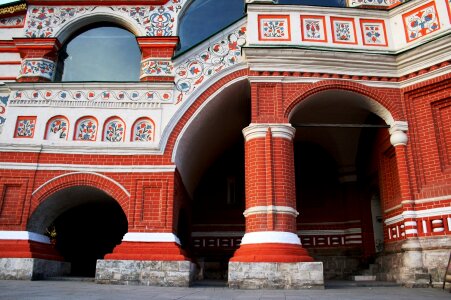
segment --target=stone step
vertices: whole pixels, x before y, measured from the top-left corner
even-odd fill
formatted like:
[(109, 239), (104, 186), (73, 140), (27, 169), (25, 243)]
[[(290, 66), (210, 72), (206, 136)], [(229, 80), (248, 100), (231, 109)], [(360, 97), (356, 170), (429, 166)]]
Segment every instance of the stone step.
[(350, 278), (354, 281), (376, 281), (376, 276), (374, 275), (355, 275)]
[(59, 277), (49, 277), (44, 280), (51, 281), (65, 281), (82, 282), (95, 282), (95, 278), (93, 277), (84, 277), (66, 276), (63, 276)]

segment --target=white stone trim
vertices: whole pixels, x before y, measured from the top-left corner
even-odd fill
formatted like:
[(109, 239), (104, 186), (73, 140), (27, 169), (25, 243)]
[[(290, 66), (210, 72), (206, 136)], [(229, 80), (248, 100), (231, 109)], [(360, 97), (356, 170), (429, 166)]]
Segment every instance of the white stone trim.
[(404, 204), (423, 204), (427, 203), (440, 201), (447, 200), (451, 200), (451, 195), (444, 195), (446, 196), (442, 196), (436, 197), (426, 198), (415, 200), (405, 200), (400, 203)]
[(405, 234), (418, 234), (418, 230), (416, 229), (407, 229), (406, 231), (405, 229)]
[(213, 231), (211, 232), (192, 232), (191, 236), (194, 237), (243, 237), (245, 233), (241, 231), (236, 232), (234, 231)]
[(144, 242), (148, 243), (155, 242), (174, 242), (180, 245), (181, 245), (181, 243), (179, 239), (175, 234), (171, 233), (148, 233), (134, 232), (130, 232), (125, 234), (122, 240), (122, 241), (127, 242)]
[(102, 174), (97, 173), (93, 172), (73, 172), (71, 173), (63, 174), (59, 176), (53, 178), (44, 183), (40, 186), (34, 191), (33, 191), (32, 195), (34, 195), (45, 186), (54, 181), (60, 178), (72, 175), (83, 174), (93, 175), (101, 177), (111, 182), (118, 187), (129, 197), (131, 196), (131, 195), (125, 187), (118, 182), (111, 178)]
[(417, 226), (417, 222), (413, 221), (406, 221), (405, 223), (404, 221), (404, 226), (412, 226), (416, 227)]
[(391, 225), (402, 221), (405, 219), (409, 219), (432, 217), (451, 214), (451, 207), (443, 207), (439, 208), (436, 208), (424, 210), (414, 211), (404, 211), (402, 214), (386, 219), (384, 223), (387, 225)]
[(50, 244), (50, 240), (47, 236), (40, 234), (32, 232), (26, 231), (0, 231), (0, 240), (27, 240), (41, 243), (46, 244)]
[(348, 228), (350, 229), (346, 229), (340, 230), (341, 229), (335, 230), (300, 230), (298, 231), (298, 235), (305, 236), (312, 236), (317, 235), (321, 236), (336, 235), (342, 235), (361, 234), (363, 229), (359, 228)]
[(252, 215), (263, 214), (287, 214), (292, 216), (296, 218), (299, 214), (299, 212), (295, 209), (291, 207), (285, 206), (277, 206), (271, 205), (269, 206), (257, 206), (246, 209), (243, 213), (244, 217), (247, 217)]
[(103, 172), (126, 173), (161, 173), (174, 172), (177, 166), (173, 165), (85, 165), (63, 164), (21, 163), (16, 163), (2, 162), (0, 165), (0, 170), (29, 170), (52, 171), (65, 171), (88, 172)]
[(278, 243), (288, 244), (292, 244), (301, 245), (300, 239), (295, 233), (275, 231), (265, 231), (263, 232), (255, 232), (247, 233), (242, 237), (241, 245), (252, 244)]
[(296, 129), (288, 123), (283, 124), (271, 123), (252, 123), (248, 126), (242, 130), (246, 142), (256, 138), (264, 138), (269, 128), (271, 129), (272, 137), (277, 138), (282, 138), (292, 140), (295, 134)]

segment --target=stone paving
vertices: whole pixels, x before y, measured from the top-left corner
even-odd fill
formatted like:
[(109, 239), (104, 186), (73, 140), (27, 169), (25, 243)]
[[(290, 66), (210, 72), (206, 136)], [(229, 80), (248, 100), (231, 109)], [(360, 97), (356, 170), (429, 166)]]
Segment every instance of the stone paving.
[(240, 299), (244, 300), (257, 299), (284, 299), (288, 300), (301, 299), (331, 299), (335, 300), (346, 299), (376, 299), (399, 300), (432, 299), (436, 300), (445, 299), (451, 299), (451, 293), (435, 288), (422, 288), (412, 289), (381, 284), (374, 286), (353, 286), (348, 283), (337, 282), (327, 283), (325, 290), (240, 290), (211, 286), (200, 286), (188, 288), (155, 287), (141, 286), (100, 285), (92, 282), (70, 281), (0, 281), (0, 299), (62, 299), (66, 300), (75, 299), (179, 299), (187, 300), (196, 299)]

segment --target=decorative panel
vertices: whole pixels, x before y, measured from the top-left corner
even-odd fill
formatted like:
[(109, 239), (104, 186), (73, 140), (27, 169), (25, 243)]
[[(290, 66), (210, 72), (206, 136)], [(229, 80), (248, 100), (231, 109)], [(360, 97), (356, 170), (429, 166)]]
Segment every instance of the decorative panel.
[(369, 46), (388, 46), (387, 37), (385, 23), (383, 20), (378, 20), (360, 19), (362, 38), (363, 44)]
[(439, 152), (441, 168), (443, 170), (451, 167), (451, 102), (448, 98), (447, 100), (439, 101), (432, 103), (432, 107), (437, 144), (439, 149)]
[(103, 133), (103, 141), (112, 142), (120, 142), (124, 141), (125, 133), (125, 124), (121, 119), (117, 117), (115, 117), (108, 119), (105, 123)]
[(435, 2), (430, 2), (413, 10), (402, 15), (405, 29), (406, 42), (411, 42), (417, 39), (427, 35), (431, 33), (440, 29), (440, 24)]
[(74, 140), (87, 141), (95, 141), (96, 139), (98, 128), (97, 120), (95, 118), (91, 117), (84, 117), (77, 121), (76, 126), (76, 131), (74, 135)]
[(68, 119), (62, 116), (58, 116), (49, 120), (47, 124), (46, 130), (46, 134), (45, 139), (48, 140), (67, 140), (68, 135), (69, 131), (69, 124)]
[(151, 119), (147, 118), (142, 118), (138, 120), (137, 120), (134, 125), (132, 131), (132, 135), (131, 140), (135, 142), (150, 142), (154, 141), (155, 131), (155, 125), (153, 121)]
[(9, 95), (3, 95), (5, 96), (0, 96), (0, 134), (2, 133), (2, 129), (6, 121), (5, 115), (6, 117), (6, 108), (8, 103)]
[(33, 138), (34, 136), (35, 129), (36, 125), (36, 121), (37, 117), (35, 116), (19, 116), (17, 120), (14, 134), (14, 138)]
[(302, 39), (303, 41), (318, 42), (327, 42), (327, 35), (325, 27), (325, 16), (309, 16), (305, 15), (300, 17), (301, 19), (301, 23)]
[(21, 15), (23, 16), (16, 16), (4, 18), (0, 18), (0, 28), (20, 28), (24, 26), (25, 22), (25, 15)]
[(27, 189), (28, 179), (24, 178), (0, 178), (0, 225), (17, 225), (21, 224), (23, 210)]
[(167, 202), (167, 181), (163, 180), (138, 180), (136, 184), (136, 190), (135, 192), (136, 196), (134, 208), (135, 212), (135, 216), (134, 220), (135, 226), (150, 226), (156, 228), (161, 228), (166, 226)]
[(53, 61), (45, 59), (24, 59), (22, 62), (20, 72), (18, 78), (23, 77), (40, 77), (45, 78), (52, 81), (55, 73), (55, 64)]
[(288, 15), (258, 15), (259, 29), (259, 40), (264, 41), (291, 41), (290, 24), (290, 20)]
[(448, 11), (449, 21), (451, 24), (451, 0), (443, 0), (446, 1), (447, 11)]
[(354, 19), (352, 18), (331, 17), (331, 26), (332, 32), (333, 42), (339, 44), (357, 44), (357, 40)]

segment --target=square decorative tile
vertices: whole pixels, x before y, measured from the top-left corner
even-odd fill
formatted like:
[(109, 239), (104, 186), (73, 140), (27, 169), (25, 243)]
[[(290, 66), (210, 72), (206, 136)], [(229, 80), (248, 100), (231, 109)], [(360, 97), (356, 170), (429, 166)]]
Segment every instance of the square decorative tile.
[(357, 44), (356, 32), (354, 18), (331, 17), (331, 26), (332, 32), (333, 42), (339, 44)]
[(302, 41), (321, 42), (327, 42), (327, 35), (325, 27), (325, 16), (318, 16), (304, 15), (300, 17), (301, 21)]
[(387, 37), (385, 23), (383, 20), (360, 19), (360, 22), (362, 37), (363, 44), (369, 46), (388, 46)]
[(430, 2), (413, 10), (404, 14), (403, 13), (403, 18), (406, 40), (408, 42), (410, 42), (427, 35), (431, 33), (440, 29), (440, 25), (439, 18), (435, 4), (435, 2)]
[(35, 116), (19, 116), (17, 119), (16, 126), (14, 134), (14, 138), (33, 138), (36, 126), (36, 121), (37, 117)]
[(290, 20), (288, 15), (258, 15), (259, 29), (259, 41), (291, 41), (290, 24)]

